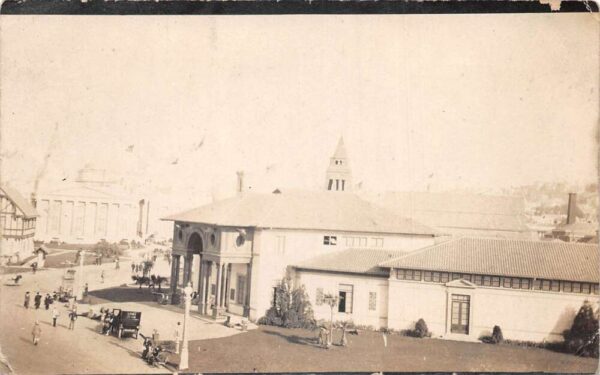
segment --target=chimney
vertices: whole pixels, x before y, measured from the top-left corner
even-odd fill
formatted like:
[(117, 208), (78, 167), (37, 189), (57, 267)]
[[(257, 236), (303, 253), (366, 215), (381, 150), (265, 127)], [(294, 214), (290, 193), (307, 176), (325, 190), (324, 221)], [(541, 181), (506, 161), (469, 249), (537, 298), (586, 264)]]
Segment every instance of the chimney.
[(37, 196), (35, 192), (33, 192), (30, 197), (31, 203), (34, 208), (37, 208)]
[(237, 176), (237, 183), (236, 192), (239, 194), (243, 193), (244, 187), (244, 172), (242, 171), (238, 171), (236, 172)]
[(567, 219), (566, 224), (572, 224), (576, 222), (576, 220), (577, 212), (576, 214), (577, 208), (576, 201), (577, 197), (576, 193), (569, 193), (568, 205), (567, 212)]

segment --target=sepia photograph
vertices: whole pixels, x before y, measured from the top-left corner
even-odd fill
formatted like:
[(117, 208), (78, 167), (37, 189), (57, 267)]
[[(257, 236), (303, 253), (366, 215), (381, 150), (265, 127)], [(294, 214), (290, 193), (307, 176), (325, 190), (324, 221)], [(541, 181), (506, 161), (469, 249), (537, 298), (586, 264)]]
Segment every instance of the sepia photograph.
[[(574, 12), (568, 2), (541, 4), (536, 12), (424, 12), (382, 10), (376, 14), (312, 12), (281, 14), (137, 14), (80, 14), (39, 10), (44, 1), (10, 1), (0, 15), (0, 374), (292, 373), (497, 372), (595, 373), (598, 369), (600, 260), (598, 244), (598, 168), (600, 59), (600, 18), (597, 7), (581, 1)], [(54, 1), (55, 10), (98, 6), (100, 0)], [(107, 11), (125, 9), (131, 2), (106, 2)]]

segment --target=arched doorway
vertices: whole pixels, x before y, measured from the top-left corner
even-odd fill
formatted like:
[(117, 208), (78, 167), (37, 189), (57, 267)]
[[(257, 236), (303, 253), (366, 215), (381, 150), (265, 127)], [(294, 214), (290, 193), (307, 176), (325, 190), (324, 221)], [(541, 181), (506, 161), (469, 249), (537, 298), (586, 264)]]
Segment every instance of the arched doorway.
[(187, 281), (190, 281), (194, 289), (198, 292), (198, 279), (200, 268), (201, 258), (201, 254), (203, 250), (203, 243), (202, 238), (199, 233), (195, 232), (190, 235), (187, 246), (187, 258), (190, 262), (187, 271), (189, 274), (185, 276)]
[(202, 252), (203, 248), (202, 238), (201, 237), (198, 233), (194, 232), (190, 237), (188, 241), (187, 249), (195, 254), (199, 254), (198, 255)]

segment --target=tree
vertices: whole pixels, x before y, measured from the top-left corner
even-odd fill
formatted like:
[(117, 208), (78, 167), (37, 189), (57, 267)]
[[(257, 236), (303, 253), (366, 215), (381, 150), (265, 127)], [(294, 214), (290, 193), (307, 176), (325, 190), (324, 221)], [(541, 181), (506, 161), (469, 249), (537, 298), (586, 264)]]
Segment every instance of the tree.
[(583, 356), (589, 356), (598, 357), (599, 343), (598, 331), (599, 327), (599, 315), (598, 311), (594, 312), (592, 305), (589, 301), (585, 301), (576, 315), (571, 328), (564, 333), (565, 341), (565, 346), (568, 351), (572, 353), (579, 354)]
[(315, 323), (313, 311), (307, 294), (303, 286), (294, 288), (291, 277), (285, 277), (275, 288), (274, 299), (272, 307), (266, 312), (265, 316), (259, 319), (259, 324), (282, 326), (288, 328), (306, 328), (311, 329), (315, 327)]

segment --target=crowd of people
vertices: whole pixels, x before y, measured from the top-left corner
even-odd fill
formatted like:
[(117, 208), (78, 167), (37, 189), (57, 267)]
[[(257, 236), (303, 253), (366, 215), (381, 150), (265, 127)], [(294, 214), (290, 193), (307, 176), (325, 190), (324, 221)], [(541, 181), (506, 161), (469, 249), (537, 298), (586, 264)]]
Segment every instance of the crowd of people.
[[(59, 300), (58, 292), (54, 292), (51, 296), (48, 292), (43, 298), (39, 291), (33, 297), (33, 308), (37, 310), (40, 309), (43, 299), (45, 310), (50, 310), (50, 306), (53, 305), (51, 310), (52, 326), (56, 327), (58, 319), (60, 316), (60, 312), (54, 302)], [(77, 303), (73, 298), (68, 316), (69, 318), (69, 325), (67, 329), (74, 330), (76, 321), (78, 316), (77, 309)], [(37, 345), (40, 341), (42, 330), (38, 320), (36, 318), (32, 331), (33, 344)], [(28, 290), (25, 294), (23, 304), (25, 309), (29, 309), (31, 301), (31, 294)]]

